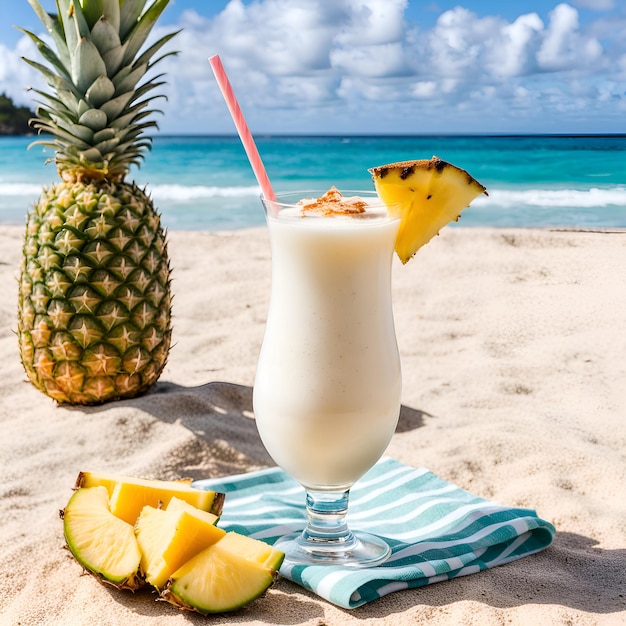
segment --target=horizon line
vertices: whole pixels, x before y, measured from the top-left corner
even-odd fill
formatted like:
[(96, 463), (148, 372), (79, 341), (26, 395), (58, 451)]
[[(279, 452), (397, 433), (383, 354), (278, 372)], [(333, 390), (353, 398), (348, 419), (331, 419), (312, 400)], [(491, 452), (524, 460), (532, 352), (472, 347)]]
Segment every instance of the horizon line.
[[(447, 133), (441, 132), (400, 134), (402, 133), (337, 133), (325, 132), (321, 133), (297, 132), (258, 132), (254, 133), (255, 138), (372, 138), (376, 139), (429, 138), (523, 138), (536, 137), (559, 138), (621, 138), (626, 137), (626, 131), (613, 133), (605, 132), (577, 132), (573, 133), (565, 132), (552, 132), (548, 133), (536, 132), (475, 132)], [(164, 138), (208, 138), (239, 139), (237, 132), (219, 133), (180, 132), (155, 133), (151, 135), (151, 139)], [(0, 139), (4, 137), (37, 137), (39, 133), (15, 134), (0, 134)]]
[[(339, 138), (343, 137), (356, 138), (410, 138), (433, 137), (550, 137), (626, 137), (626, 131), (613, 133), (605, 132), (591, 132), (587, 133), (581, 132), (572, 133), (566, 132), (552, 132), (548, 133), (536, 132), (473, 132), (451, 133), (436, 132), (426, 133), (362, 133), (358, 132), (350, 133), (326, 132), (320, 133), (298, 132), (257, 132), (253, 133), (255, 137), (315, 138)], [(168, 132), (154, 134), (152, 138), (163, 137), (194, 137), (239, 138), (237, 132), (220, 133)]]

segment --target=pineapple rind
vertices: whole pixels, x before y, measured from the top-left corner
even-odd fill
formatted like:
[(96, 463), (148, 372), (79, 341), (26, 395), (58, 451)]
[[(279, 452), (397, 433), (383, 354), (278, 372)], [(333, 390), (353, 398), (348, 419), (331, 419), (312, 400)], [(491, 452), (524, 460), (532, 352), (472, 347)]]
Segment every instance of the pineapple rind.
[[(93, 404), (139, 395), (156, 382), (166, 364), (171, 340), (171, 291), (165, 235), (148, 195), (134, 185), (125, 183), (92, 185), (60, 183), (47, 189), (29, 215), (21, 269), (18, 309), (18, 334), (21, 359), (27, 375), (34, 385), (61, 403)], [(75, 224), (84, 226), (81, 232)]]
[(394, 163), (370, 169), (379, 198), (389, 207), (390, 214), (401, 218), (395, 245), (396, 252), (403, 263), (407, 262), (418, 250), (432, 239), (446, 224), (459, 218), (463, 210), (479, 195), (486, 193), (486, 189), (467, 172), (436, 157), (429, 159)]

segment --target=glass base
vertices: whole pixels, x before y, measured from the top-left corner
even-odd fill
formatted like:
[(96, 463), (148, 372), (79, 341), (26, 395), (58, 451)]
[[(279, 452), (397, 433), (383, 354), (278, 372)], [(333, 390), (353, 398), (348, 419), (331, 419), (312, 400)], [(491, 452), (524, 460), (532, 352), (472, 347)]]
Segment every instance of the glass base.
[(359, 531), (350, 531), (348, 537), (339, 541), (322, 540), (306, 537), (306, 531), (291, 534), (280, 538), (273, 547), (285, 552), (285, 564), (290, 566), (299, 565), (334, 565), (357, 568), (363, 568), (377, 566), (387, 560), (391, 553), (389, 545), (382, 539), (374, 535)]

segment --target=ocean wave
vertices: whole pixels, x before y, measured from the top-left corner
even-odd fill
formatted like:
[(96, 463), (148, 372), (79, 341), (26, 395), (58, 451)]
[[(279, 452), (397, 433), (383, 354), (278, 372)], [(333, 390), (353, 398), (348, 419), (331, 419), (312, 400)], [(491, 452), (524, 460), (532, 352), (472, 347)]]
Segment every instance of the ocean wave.
[[(181, 202), (219, 197), (259, 196), (260, 188), (255, 186), (229, 187), (171, 184), (147, 185), (147, 191), (157, 199), (172, 200)], [(0, 196), (38, 196), (41, 192), (43, 185), (28, 183), (16, 183), (0, 182)]]
[(173, 200), (182, 202), (194, 200), (221, 197), (259, 196), (261, 192), (260, 188), (256, 186), (236, 187), (226, 187), (210, 186), (170, 184), (149, 185), (148, 190), (155, 199), (164, 200)]
[(0, 183), (0, 196), (36, 196), (40, 194), (42, 189), (42, 185), (27, 183)]
[(505, 208), (526, 206), (530, 207), (559, 208), (586, 208), (616, 206), (626, 207), (626, 187), (612, 187), (610, 188), (591, 188), (586, 190), (570, 189), (522, 189), (518, 190), (506, 189), (488, 189), (489, 197), (482, 196), (474, 201), (473, 205), (497, 205)]
[[(530, 207), (545, 208), (588, 208), (614, 206), (626, 207), (626, 185), (605, 188), (595, 187), (587, 189), (543, 189), (539, 188), (523, 189), (506, 189), (500, 188), (488, 189), (489, 197), (482, 196), (473, 202), (473, 206), (512, 208)], [(147, 185), (147, 190), (157, 201), (167, 201), (184, 203), (202, 199), (221, 198), (251, 197), (260, 195), (260, 188), (256, 186), (214, 186), (171, 184)], [(24, 196), (35, 197), (40, 194), (42, 186), (37, 184), (0, 182), (0, 199), (4, 196)]]

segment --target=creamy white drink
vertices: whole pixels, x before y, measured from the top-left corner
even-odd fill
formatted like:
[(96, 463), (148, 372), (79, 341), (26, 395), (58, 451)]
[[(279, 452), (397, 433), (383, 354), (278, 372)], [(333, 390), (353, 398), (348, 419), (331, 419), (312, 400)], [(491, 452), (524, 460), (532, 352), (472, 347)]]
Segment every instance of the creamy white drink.
[(307, 488), (319, 490), (347, 489), (381, 457), (394, 432), (399, 414), (401, 395), (401, 373), (391, 305), (391, 260), (399, 221), (388, 217), (385, 209), (377, 202), (378, 208), (366, 207), (364, 212), (345, 215), (331, 207), (328, 215), (317, 207), (313, 211), (283, 210), (274, 215), (267, 211), (272, 255), (272, 289), (265, 335), (259, 360), (254, 388), (254, 410), (258, 429), (266, 449), (279, 466)]

